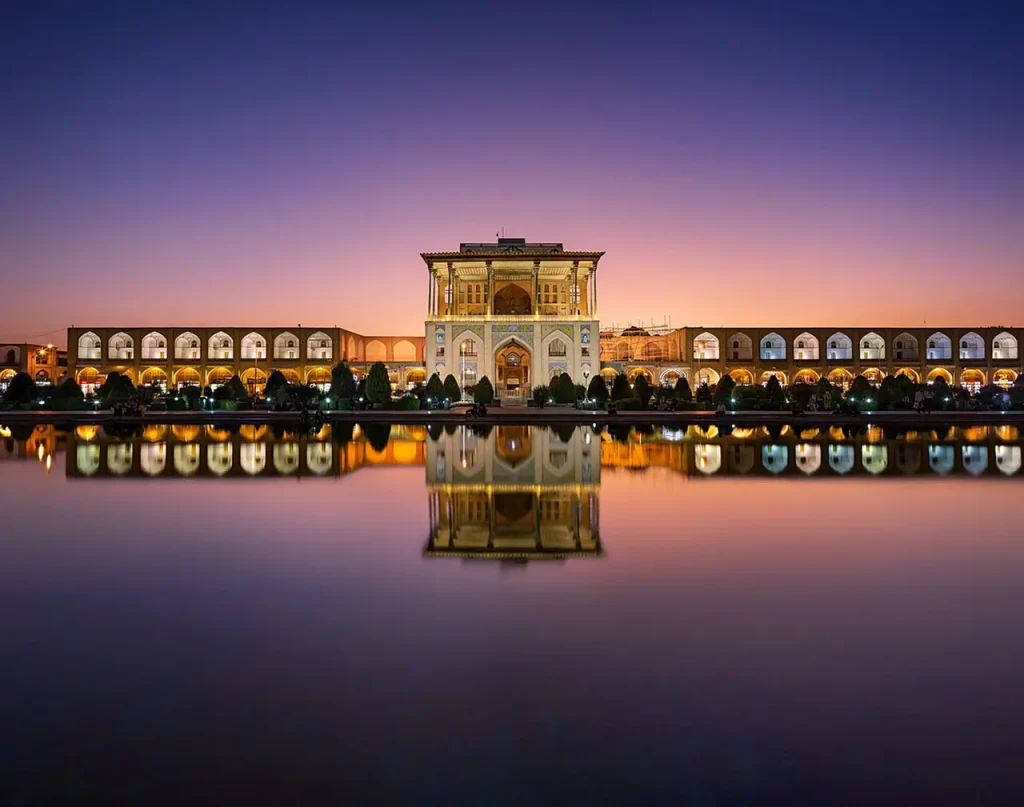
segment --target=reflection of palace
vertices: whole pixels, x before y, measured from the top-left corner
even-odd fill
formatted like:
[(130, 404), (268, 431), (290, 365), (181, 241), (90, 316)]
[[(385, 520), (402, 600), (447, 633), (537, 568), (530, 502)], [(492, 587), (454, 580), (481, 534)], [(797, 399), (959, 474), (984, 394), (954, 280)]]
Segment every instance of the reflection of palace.
[(495, 428), (476, 434), (467, 430), (442, 435), (438, 441), (427, 443), (427, 480), (430, 516), (430, 535), (425, 555), (520, 560), (600, 555), (598, 490), (600, 474), (599, 441), (589, 428), (555, 430), (516, 426)]
[(283, 431), (278, 433), (264, 425), (244, 425), (232, 431), (209, 426), (182, 425), (168, 426), (147, 426), (140, 434), (127, 439), (109, 435), (99, 426), (78, 426), (72, 434), (68, 453), (67, 476), (80, 478), (103, 477), (133, 477), (156, 478), (185, 477), (318, 477), (343, 475), (364, 467), (384, 465), (424, 465), (426, 428), (414, 426), (370, 426), (369, 430), (382, 430), (382, 434), (365, 435), (360, 427), (338, 426), (334, 429), (348, 428), (343, 436), (327, 425), (314, 434)]
[(902, 430), (897, 433), (876, 426), (853, 432), (840, 428), (795, 430), (783, 425), (773, 433), (765, 427), (729, 429), (726, 435), (716, 427), (690, 426), (684, 429), (659, 429), (644, 435), (631, 430), (616, 441), (607, 433), (601, 449), (602, 467), (638, 469), (661, 466), (691, 477), (757, 475), (801, 478), (815, 476), (945, 475), (959, 473), (970, 475), (1013, 476), (1021, 469), (1022, 445), (1018, 428), (1012, 426), (950, 427), (937, 431)]

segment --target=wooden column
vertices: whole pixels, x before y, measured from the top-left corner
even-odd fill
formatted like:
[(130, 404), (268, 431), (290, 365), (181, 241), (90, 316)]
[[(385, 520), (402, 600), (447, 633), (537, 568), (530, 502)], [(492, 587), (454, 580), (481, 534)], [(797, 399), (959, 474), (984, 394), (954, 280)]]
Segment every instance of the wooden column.
[(492, 313), (493, 287), (493, 272), (492, 261), (486, 261), (487, 277), (486, 297), (487, 311), (488, 316)]
[(572, 268), (570, 295), (570, 312), (574, 315), (578, 314), (580, 310), (578, 279), (579, 261), (573, 261)]
[(533, 295), (532, 310), (535, 315), (539, 315), (540, 311), (539, 300), (539, 277), (540, 261), (535, 259), (533, 266)]
[[(457, 302), (456, 291), (454, 287), (454, 273), (453, 262), (448, 262), (447, 266), (448, 272), (448, 285), (445, 297), (446, 301), (445, 310), (446, 316), (451, 314)], [(450, 295), (450, 303), (448, 301)]]

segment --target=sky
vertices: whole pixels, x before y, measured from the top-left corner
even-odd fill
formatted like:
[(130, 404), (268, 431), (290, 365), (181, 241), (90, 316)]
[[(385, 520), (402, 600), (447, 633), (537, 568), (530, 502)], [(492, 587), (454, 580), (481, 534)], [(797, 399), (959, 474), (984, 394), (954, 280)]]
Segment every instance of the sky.
[(367, 334), (421, 335), (427, 302), (427, 272), (419, 254), (504, 235), (564, 243), (567, 249), (602, 250), (599, 311), (603, 325), (670, 321), (677, 326), (1024, 326), (1024, 9), (1018, 4), (905, 2), (481, 3), (54, 3), (40, 0), (3, 11), (0, 40), (0, 338), (62, 343), (66, 326), (336, 325)]

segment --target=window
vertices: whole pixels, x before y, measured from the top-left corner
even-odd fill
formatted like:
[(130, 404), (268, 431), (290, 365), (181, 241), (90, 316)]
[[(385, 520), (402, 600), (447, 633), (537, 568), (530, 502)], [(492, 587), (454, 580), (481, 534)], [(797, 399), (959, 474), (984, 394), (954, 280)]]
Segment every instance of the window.
[(965, 341), (961, 341), (961, 345), (960, 345), (962, 349), (967, 349), (969, 345), (968, 346), (968, 342), (964, 340)]
[(903, 342), (901, 341), (897, 341), (896, 346), (897, 349), (902, 349), (903, 347)]
[(830, 348), (834, 349), (838, 349), (839, 346), (837, 341), (832, 341), (830, 344)]
[(555, 339), (549, 344), (548, 351), (548, 355), (554, 357), (565, 357), (567, 354), (565, 343), (559, 339)]
[(805, 347), (805, 343), (802, 341), (798, 341), (797, 343), (797, 347), (802, 349), (803, 348)]
[(472, 340), (465, 340), (460, 343), (460, 357), (474, 357), (477, 355), (475, 342)]

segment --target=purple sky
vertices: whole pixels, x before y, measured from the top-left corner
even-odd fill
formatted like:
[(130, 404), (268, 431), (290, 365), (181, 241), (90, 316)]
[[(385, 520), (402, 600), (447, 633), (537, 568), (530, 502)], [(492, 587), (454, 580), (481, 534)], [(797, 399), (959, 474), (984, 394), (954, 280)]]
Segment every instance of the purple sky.
[(426, 276), (418, 253), (507, 234), (603, 251), (600, 312), (604, 323), (671, 318), (678, 325), (1021, 325), (1024, 246), (1024, 18), (1011, 4), (862, 3), (829, 10), (824, 3), (694, 3), (676, 10), (635, 2), (565, 7), (520, 2), (499, 7), (383, 4), (351, 12), (340, 4), (222, 5), (36, 3), (5, 15), (0, 34), (0, 277), (0, 338), (63, 342), (59, 329), (73, 325), (338, 325), (366, 333), (420, 334), (426, 310)]

